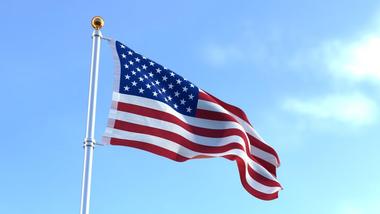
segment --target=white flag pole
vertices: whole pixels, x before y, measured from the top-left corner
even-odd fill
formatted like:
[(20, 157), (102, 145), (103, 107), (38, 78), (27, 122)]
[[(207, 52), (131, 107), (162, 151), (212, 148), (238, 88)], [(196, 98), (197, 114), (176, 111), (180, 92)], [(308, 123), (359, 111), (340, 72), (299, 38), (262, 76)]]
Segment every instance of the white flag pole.
[(90, 75), (89, 89), (88, 104), (87, 121), (86, 128), (86, 135), (84, 141), (84, 154), (83, 173), (82, 182), (81, 197), (80, 214), (89, 214), (90, 200), (91, 185), (92, 167), (93, 157), (95, 142), (94, 132), (95, 128), (96, 106), (97, 90), (98, 74), (99, 60), (99, 55), (102, 35), (100, 29), (104, 26), (104, 22), (102, 18), (98, 16), (96, 16), (92, 19), (91, 23), (94, 30), (92, 36), (93, 43), (92, 44), (92, 57)]

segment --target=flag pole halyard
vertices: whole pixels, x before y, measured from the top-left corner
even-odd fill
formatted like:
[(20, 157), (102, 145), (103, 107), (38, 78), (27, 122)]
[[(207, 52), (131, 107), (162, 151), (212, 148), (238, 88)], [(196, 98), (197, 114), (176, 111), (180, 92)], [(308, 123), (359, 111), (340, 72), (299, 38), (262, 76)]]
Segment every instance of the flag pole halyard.
[(88, 104), (87, 121), (86, 126), (86, 135), (84, 141), (84, 152), (83, 173), (82, 182), (81, 197), (80, 214), (89, 214), (90, 200), (91, 185), (92, 167), (93, 157), (95, 142), (94, 132), (95, 128), (96, 107), (97, 89), (98, 76), (99, 60), (99, 55), (102, 35), (100, 30), (104, 25), (104, 20), (100, 16), (96, 16), (92, 18), (91, 24), (94, 29), (92, 36), (93, 43), (92, 44), (92, 55), (90, 75), (89, 89)]

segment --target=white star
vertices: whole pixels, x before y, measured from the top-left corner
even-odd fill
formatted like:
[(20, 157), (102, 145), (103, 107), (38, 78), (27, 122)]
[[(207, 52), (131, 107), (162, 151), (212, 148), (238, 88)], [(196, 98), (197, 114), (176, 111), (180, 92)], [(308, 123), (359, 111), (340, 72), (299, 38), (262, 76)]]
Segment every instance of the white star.
[(146, 84), (146, 86), (149, 90), (151, 88), (150, 84)]
[(159, 68), (157, 68), (156, 71), (157, 73), (161, 73), (161, 69)]
[(141, 87), (139, 90), (139, 93), (143, 93), (144, 91), (143, 87), (142, 89)]
[(150, 83), (154, 86), (155, 86), (155, 83), (153, 82)]
[(155, 62), (154, 64), (152, 61), (148, 63), (152, 66), (154, 66)]
[(168, 86), (170, 90), (171, 89), (174, 87), (173, 84), (170, 83)]
[(167, 102), (168, 102), (168, 100), (165, 96), (164, 100)]
[(178, 107), (178, 105), (176, 104), (174, 104), (174, 108), (177, 109)]
[(133, 55), (133, 52), (132, 51), (128, 51), (128, 55)]
[(177, 96), (178, 98), (180, 94), (177, 90), (175, 93), (176, 98)]
[(140, 68), (136, 68), (137, 71), (140, 72), (141, 72), (141, 69)]
[(177, 84), (181, 84), (182, 81), (179, 79), (176, 80)]
[(138, 85), (137, 84), (137, 82), (133, 81), (132, 84), (134, 86)]
[(174, 72), (170, 72), (170, 76), (174, 77), (175, 76)]
[(189, 97), (190, 100), (193, 100), (194, 96), (195, 95), (190, 94)]
[(142, 83), (144, 79), (141, 77), (139, 77), (139, 79)]
[(155, 82), (158, 86), (160, 83), (157, 79)]
[(180, 102), (181, 105), (184, 105), (186, 101), (183, 99), (181, 99)]
[(147, 79), (148, 79), (148, 77), (145, 73), (144, 75), (144, 78)]
[(136, 72), (134, 71), (130, 72), (133, 74), (131, 75), (136, 75)]
[(135, 59), (136, 62), (140, 62), (140, 60), (137, 56)]
[(192, 84), (190, 84), (190, 87), (194, 88), (194, 85)]
[(191, 110), (190, 105), (187, 109), (186, 107), (186, 111), (190, 113), (192, 109)]
[(161, 91), (165, 93), (166, 91), (166, 89), (165, 88), (160, 89), (163, 90)]
[(163, 76), (162, 79), (163, 81), (167, 81), (168, 78), (165, 76)]
[(172, 100), (171, 96), (169, 96), (167, 97), (170, 102)]
[(157, 97), (158, 94), (155, 90), (153, 93), (153, 96)]
[(147, 69), (147, 66), (145, 64), (141, 67), (145, 70)]
[(167, 70), (167, 67), (164, 66), (163, 68), (166, 70)]
[(124, 67), (127, 69), (130, 67), (126, 64), (124, 64)]
[(160, 89), (159, 88), (158, 91), (161, 95), (162, 93)]
[(148, 73), (150, 77), (153, 77), (155, 75), (151, 72)]
[(122, 58), (126, 58), (126, 55), (124, 54), (122, 54)]
[(146, 57), (144, 56), (141, 57), (144, 59), (146, 59)]
[(133, 61), (129, 61), (129, 64), (132, 65), (135, 63)]
[(188, 88), (185, 86), (182, 88), (184, 92), (187, 92)]
[(123, 49), (125, 49), (125, 46), (121, 44), (120, 47)]
[(130, 87), (126, 86), (123, 88), (127, 91), (129, 91)]
[(129, 80), (130, 78), (130, 76), (129, 75), (125, 75), (125, 79)]

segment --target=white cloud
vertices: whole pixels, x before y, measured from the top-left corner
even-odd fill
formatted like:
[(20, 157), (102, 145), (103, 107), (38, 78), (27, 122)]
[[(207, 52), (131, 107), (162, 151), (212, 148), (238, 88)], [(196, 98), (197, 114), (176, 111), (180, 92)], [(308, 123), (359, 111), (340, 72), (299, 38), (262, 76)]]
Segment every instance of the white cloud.
[[(282, 31), (279, 29), (270, 30), (264, 34), (256, 32), (256, 27), (252, 25), (249, 21), (243, 21), (242, 23), (238, 23), (237, 30), (229, 35), (229, 39), (225, 39), (224, 41), (218, 41), (218, 39), (212, 39), (204, 42), (200, 48), (201, 56), (205, 62), (213, 66), (235, 65), (241, 63), (251, 65), (253, 64), (264, 63), (268, 66), (275, 66), (278, 57), (276, 49), (282, 42)], [(270, 64), (267, 64), (269, 60)]]
[(350, 80), (350, 83), (367, 83), (371, 82), (378, 86), (380, 82), (380, 12), (361, 32), (357, 31), (346, 37), (328, 39), (322, 42), (317, 46), (307, 50), (302, 50), (289, 60), (290, 65), (303, 70), (306, 68), (310, 69), (310, 67), (316, 68), (320, 71), (326, 71), (335, 80), (339, 81), (346, 80)]
[(338, 40), (326, 42), (322, 47), (323, 62), (331, 73), (336, 77), (349, 79), (355, 81), (373, 81), (380, 82), (380, 35), (373, 34), (369, 34), (353, 41), (344, 41)]
[(348, 94), (350, 95), (333, 94), (322, 97), (311, 98), (307, 100), (303, 100), (291, 98), (284, 101), (283, 106), (286, 109), (300, 114), (316, 120), (336, 121), (358, 126), (371, 124), (375, 121), (377, 113), (377, 107), (375, 102), (371, 99), (359, 93)]
[(207, 62), (215, 66), (220, 66), (225, 64), (231, 61), (242, 60), (245, 58), (245, 54), (243, 52), (238, 46), (234, 45), (225, 45), (225, 46), (213, 44), (210, 44), (205, 47), (203, 51), (204, 57), (205, 58)]
[[(303, 70), (309, 70), (310, 66), (319, 71), (325, 71), (328, 77), (327, 81), (333, 84), (332, 91), (343, 91), (346, 93), (332, 93), (328, 95), (310, 98), (305, 100), (296, 98), (288, 99), (284, 102), (284, 108), (316, 120), (337, 121), (358, 126), (371, 124), (376, 122), (379, 109), (377, 98), (373, 98), (374, 93), (361, 86), (368, 85), (380, 86), (380, 17), (377, 22), (375, 21), (371, 28), (349, 38), (333, 39), (323, 42), (320, 46), (309, 51), (297, 54), (290, 63), (292, 65)], [(354, 210), (346, 213), (356, 213)]]

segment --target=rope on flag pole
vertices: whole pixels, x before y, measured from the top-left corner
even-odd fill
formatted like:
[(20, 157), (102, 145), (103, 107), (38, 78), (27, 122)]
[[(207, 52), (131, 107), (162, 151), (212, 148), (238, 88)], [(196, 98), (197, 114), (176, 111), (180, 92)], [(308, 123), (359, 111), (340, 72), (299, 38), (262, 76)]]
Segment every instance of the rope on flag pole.
[(95, 125), (96, 109), (97, 87), (98, 80), (99, 58), (100, 48), (102, 35), (100, 30), (104, 25), (104, 20), (100, 16), (96, 16), (92, 18), (91, 24), (94, 29), (92, 36), (93, 43), (92, 44), (92, 56), (89, 87), (88, 107), (86, 129), (86, 135), (84, 141), (84, 152), (83, 173), (82, 182), (81, 197), (80, 214), (89, 214), (90, 200), (91, 185), (92, 167), (94, 148), (96, 143), (94, 135)]

